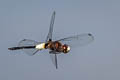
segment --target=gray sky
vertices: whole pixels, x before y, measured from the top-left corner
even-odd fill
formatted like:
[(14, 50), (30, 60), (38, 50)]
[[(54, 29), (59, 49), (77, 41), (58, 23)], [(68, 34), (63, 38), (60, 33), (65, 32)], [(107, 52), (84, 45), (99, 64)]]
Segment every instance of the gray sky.
[[(120, 42), (119, 44), (120, 38), (120, 2), (119, 0), (58, 0), (60, 1), (54, 0), (0, 0), (0, 37), (1, 35), (0, 42), (0, 80), (75, 80), (120, 80)], [(48, 51), (43, 51), (39, 52), (34, 56), (29, 56), (25, 54), (25, 53), (21, 51), (17, 51), (13, 52), (6, 49), (9, 47), (16, 46), (20, 40), (24, 39), (25, 38), (34, 40), (42, 42), (45, 40), (49, 27), (50, 20), (52, 13), (55, 9), (56, 13), (56, 18), (54, 28), (54, 39), (58, 39), (72, 35), (84, 33), (91, 33), (95, 36), (95, 41), (87, 46), (75, 48), (69, 54), (62, 56), (58, 57), (59, 68), (57, 71), (51, 61), (49, 56)]]

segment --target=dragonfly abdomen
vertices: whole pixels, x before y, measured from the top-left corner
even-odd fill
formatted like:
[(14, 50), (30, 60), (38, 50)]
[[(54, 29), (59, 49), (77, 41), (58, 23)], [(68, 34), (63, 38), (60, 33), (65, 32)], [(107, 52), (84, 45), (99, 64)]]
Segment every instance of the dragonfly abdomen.
[(7, 49), (11, 50), (15, 50), (24, 49), (28, 49), (35, 48), (35, 46), (22, 46), (20, 47), (12, 47)]

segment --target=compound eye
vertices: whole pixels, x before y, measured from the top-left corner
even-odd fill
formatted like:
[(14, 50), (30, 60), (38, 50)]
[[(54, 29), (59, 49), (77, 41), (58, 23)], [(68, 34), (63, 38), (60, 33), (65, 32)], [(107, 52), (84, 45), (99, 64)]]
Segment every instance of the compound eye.
[(70, 51), (70, 47), (68, 45), (64, 44), (63, 47), (63, 53), (68, 53)]
[(63, 46), (64, 51), (67, 47), (65, 46)]

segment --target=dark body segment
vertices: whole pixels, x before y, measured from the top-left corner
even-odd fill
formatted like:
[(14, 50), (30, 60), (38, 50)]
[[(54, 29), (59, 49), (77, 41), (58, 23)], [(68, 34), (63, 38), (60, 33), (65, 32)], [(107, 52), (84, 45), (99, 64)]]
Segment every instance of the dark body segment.
[(20, 46), (22, 47), (17, 47), (7, 48), (10, 50), (15, 50), (24, 49), (28, 49), (35, 48), (35, 46)]

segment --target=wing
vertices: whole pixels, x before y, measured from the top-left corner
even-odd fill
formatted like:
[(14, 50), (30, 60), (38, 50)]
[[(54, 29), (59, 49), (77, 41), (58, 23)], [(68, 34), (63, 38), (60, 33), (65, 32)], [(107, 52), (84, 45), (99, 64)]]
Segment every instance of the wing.
[(57, 70), (58, 67), (57, 58), (57, 54), (54, 52), (55, 53), (50, 53), (50, 56), (53, 64), (54, 64)]
[(50, 25), (49, 32), (46, 39), (46, 43), (48, 40), (52, 40), (52, 36), (54, 23), (55, 19), (55, 10), (52, 15)]
[[(23, 40), (21, 40), (18, 45), (18, 47), (27, 46), (35, 46), (40, 43), (33, 40), (25, 39)], [(31, 56), (35, 54), (35, 53), (39, 51), (38, 49), (33, 48), (27, 49), (23, 48), (22, 50), (27, 54)]]
[(59, 41), (70, 46), (71, 47), (83, 46), (88, 44), (92, 42), (94, 40), (94, 36), (93, 38), (92, 34), (88, 33), (84, 33), (84, 34), (77, 35), (65, 38), (58, 40), (56, 41)]

